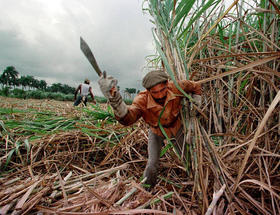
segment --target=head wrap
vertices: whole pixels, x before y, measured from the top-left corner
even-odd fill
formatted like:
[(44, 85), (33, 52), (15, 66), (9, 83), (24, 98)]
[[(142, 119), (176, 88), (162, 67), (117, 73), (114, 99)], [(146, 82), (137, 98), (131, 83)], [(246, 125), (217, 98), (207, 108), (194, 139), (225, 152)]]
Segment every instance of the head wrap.
[(160, 83), (165, 82), (168, 80), (168, 75), (162, 70), (155, 70), (146, 74), (142, 81), (142, 86), (147, 89), (149, 89), (156, 85)]
[(88, 80), (87, 77), (84, 81), (85, 84), (90, 84), (89, 78)]

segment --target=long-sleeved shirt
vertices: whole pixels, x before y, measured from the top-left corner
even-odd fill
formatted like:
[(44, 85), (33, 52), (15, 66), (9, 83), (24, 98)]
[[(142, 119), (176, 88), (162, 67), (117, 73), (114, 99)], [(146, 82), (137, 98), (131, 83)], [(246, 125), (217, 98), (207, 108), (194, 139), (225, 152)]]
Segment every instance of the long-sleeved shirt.
[[(178, 90), (173, 82), (169, 81), (167, 84), (167, 95), (164, 106), (157, 103), (155, 101), (148, 90), (143, 91), (138, 94), (134, 99), (132, 104), (128, 106), (128, 111), (126, 115), (122, 118), (116, 117), (119, 122), (124, 125), (130, 125), (137, 121), (139, 118), (143, 117), (144, 121), (151, 127), (152, 132), (160, 136), (164, 137), (161, 130), (160, 130), (158, 122), (160, 117), (160, 122), (169, 138), (174, 137), (182, 125), (181, 122), (180, 111), (182, 107), (181, 101), (183, 98), (183, 94)], [(186, 80), (178, 81), (178, 83), (183, 90), (187, 93), (201, 95), (201, 85), (193, 81)], [(165, 105), (165, 108), (161, 116), (160, 115)]]

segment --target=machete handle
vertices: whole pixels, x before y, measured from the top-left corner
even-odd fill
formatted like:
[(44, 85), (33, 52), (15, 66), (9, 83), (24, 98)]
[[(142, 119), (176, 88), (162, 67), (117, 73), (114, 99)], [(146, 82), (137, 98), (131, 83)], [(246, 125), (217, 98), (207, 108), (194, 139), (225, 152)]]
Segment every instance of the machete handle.
[(103, 71), (103, 78), (106, 78), (107, 76), (106, 71)]

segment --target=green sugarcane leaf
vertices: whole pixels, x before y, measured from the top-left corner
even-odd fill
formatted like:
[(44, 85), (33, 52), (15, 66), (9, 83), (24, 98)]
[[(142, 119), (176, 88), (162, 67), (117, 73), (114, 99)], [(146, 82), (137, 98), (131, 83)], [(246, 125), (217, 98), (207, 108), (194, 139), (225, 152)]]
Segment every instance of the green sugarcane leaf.
[(30, 150), (31, 146), (30, 148), (30, 144), (28, 140), (29, 139), (25, 139), (24, 141), (25, 147), (27, 151), (27, 153), (28, 155)]
[(232, 24), (231, 22), (229, 29), (229, 43), (228, 41), (229, 45), (229, 51), (231, 51), (232, 41)]
[(182, 186), (176, 183), (175, 183), (172, 181), (164, 177), (158, 176), (160, 179), (166, 182), (175, 186), (179, 188), (182, 188)]
[(3, 168), (6, 168), (9, 164), (11, 160), (13, 153), (14, 155), (15, 149), (12, 149), (9, 153), (7, 157), (6, 164), (5, 162), (5, 167)]
[(84, 133), (89, 135), (90, 136), (97, 137), (95, 138), (100, 139), (106, 142), (112, 143), (112, 144), (116, 145), (117, 143), (113, 141), (109, 140), (111, 139), (105, 138), (97, 134), (92, 132), (91, 130), (84, 128), (83, 128), (80, 130)]
[(222, 41), (223, 46), (224, 46), (226, 42), (225, 43), (223, 32), (224, 34), (222, 24), (221, 23), (217, 25), (218, 29), (219, 36), (221, 43)]
[(21, 147), (21, 142), (17, 141), (16, 140), (15, 147), (16, 145), (15, 150), (16, 154), (18, 154), (19, 150), (20, 145)]
[(150, 204), (150, 205), (155, 204), (156, 204), (162, 201), (161, 199), (163, 199), (167, 199), (171, 198), (174, 193), (175, 192), (170, 192), (166, 194), (164, 194), (163, 197), (162, 195), (160, 200), (159, 198), (153, 199)]
[(161, 150), (160, 157), (164, 156), (169, 149), (173, 147), (173, 145), (171, 141), (170, 143), (169, 143)]
[[(187, 32), (194, 22), (198, 20), (201, 17), (202, 13), (203, 13), (212, 6), (214, 5), (214, 8), (212, 10), (216, 7), (217, 7), (218, 3), (222, 0), (219, 0), (215, 2), (214, 1), (216, 0), (209, 0), (196, 14), (188, 23), (187, 27), (182, 31), (178, 37), (179, 38), (180, 38)], [(206, 18), (210, 16), (211, 13), (210, 12)]]
[(176, 16), (173, 23), (173, 26), (177, 26), (180, 21), (185, 19), (186, 15), (187, 17), (189, 13), (193, 6), (196, 1), (197, 0), (184, 0), (182, 1), (181, 1), (176, 9)]

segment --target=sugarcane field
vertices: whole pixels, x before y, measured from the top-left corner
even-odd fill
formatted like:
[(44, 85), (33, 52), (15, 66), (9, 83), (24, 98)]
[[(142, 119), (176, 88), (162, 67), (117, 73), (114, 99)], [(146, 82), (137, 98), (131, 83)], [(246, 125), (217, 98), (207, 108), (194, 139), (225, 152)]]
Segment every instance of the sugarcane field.
[[(87, 1), (75, 2), (71, 0), (51, 1), (34, 0), (29, 6), (18, 3), (16, 8), (3, 0), (3, 23), (10, 21), (24, 10), (30, 11), (14, 24), (23, 31), (17, 34), (17, 28), (0, 26), (1, 45), (0, 62), (0, 215), (52, 215), (137, 214), (190, 215), (280, 215), (280, 0), (144, 0), (140, 1), (122, 0)], [(130, 16), (137, 13), (149, 21), (148, 29), (151, 38), (146, 37), (139, 20)], [(38, 16), (39, 35), (23, 33), (29, 28), (34, 30), (29, 16)], [(143, 61), (145, 65), (137, 64), (135, 58), (140, 58), (135, 49), (145, 49), (153, 44), (153, 54), (145, 54), (139, 61)], [(112, 15), (123, 17), (124, 23), (119, 23)], [(47, 73), (37, 69), (44, 66), (48, 69)], [(127, 9), (134, 4), (139, 5), (138, 9)], [(143, 38), (149, 40), (146, 45), (140, 43)], [(105, 20), (115, 27), (107, 27)], [(57, 30), (50, 36), (58, 26), (62, 34)], [(25, 20), (29, 24), (20, 26)], [(63, 46), (70, 48), (63, 52)], [(44, 41), (38, 45), (37, 39)], [(28, 48), (32, 53), (29, 59)]]

